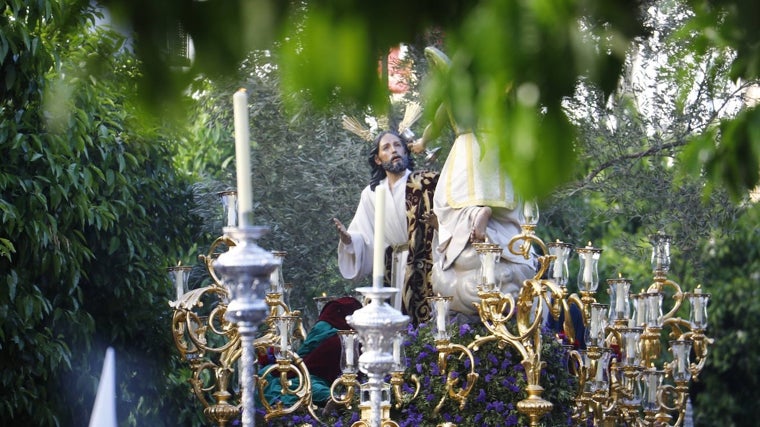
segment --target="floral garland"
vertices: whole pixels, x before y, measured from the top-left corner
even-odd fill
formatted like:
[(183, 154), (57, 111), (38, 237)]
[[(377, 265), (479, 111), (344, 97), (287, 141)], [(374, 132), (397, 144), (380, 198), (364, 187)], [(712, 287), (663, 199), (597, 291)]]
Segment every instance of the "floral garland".
[[(434, 410), (445, 393), (445, 373), (441, 371), (430, 324), (422, 324), (417, 328), (409, 325), (405, 348), (407, 367), (403, 389), (406, 397), (400, 409), (391, 409), (391, 418), (402, 427), (433, 427), (446, 422), (462, 426), (507, 426), (528, 425), (528, 419), (517, 411), (517, 402), (525, 398), (525, 375), (519, 354), (510, 346), (501, 346), (495, 342), (486, 344), (474, 353), (476, 370), (480, 375), (469, 396), (464, 409), (460, 410), (458, 403), (447, 398), (437, 415)], [(545, 330), (541, 359), (547, 363), (541, 373), (541, 384), (545, 388), (542, 397), (554, 404), (552, 411), (541, 419), (544, 426), (572, 426), (571, 417), (574, 393), (578, 382), (567, 371), (567, 353), (552, 331)], [(322, 416), (322, 424), (305, 413), (286, 416), (270, 422), (268, 426), (320, 426), (349, 427), (359, 419), (358, 403), (350, 409), (340, 408)], [(477, 325), (452, 323), (449, 328), (452, 342), (465, 345), (473, 341), (476, 336), (484, 336), (489, 333), (479, 321)], [(469, 360), (452, 355), (447, 359), (448, 369), (464, 382), (469, 370)], [(409, 400), (413, 392), (410, 386), (412, 373), (417, 376), (421, 384), (420, 393), (414, 400)]]

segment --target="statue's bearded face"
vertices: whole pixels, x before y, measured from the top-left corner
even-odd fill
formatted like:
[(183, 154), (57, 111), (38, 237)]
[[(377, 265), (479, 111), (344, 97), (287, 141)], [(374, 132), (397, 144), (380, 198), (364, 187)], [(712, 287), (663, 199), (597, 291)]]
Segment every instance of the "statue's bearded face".
[(393, 134), (387, 134), (383, 136), (378, 145), (378, 153), (376, 157), (375, 162), (383, 167), (388, 173), (400, 173), (407, 169), (409, 165), (409, 156), (404, 142), (397, 136)]
[(408, 155), (404, 154), (390, 161), (384, 162), (383, 161), (382, 166), (387, 172), (394, 173), (400, 173), (407, 169), (409, 165), (409, 159)]

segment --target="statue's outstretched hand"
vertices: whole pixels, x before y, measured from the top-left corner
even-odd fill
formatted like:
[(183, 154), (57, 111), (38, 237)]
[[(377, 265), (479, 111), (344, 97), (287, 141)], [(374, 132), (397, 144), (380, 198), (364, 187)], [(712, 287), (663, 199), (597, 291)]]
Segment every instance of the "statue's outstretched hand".
[(345, 245), (351, 244), (352, 240), (351, 235), (347, 231), (344, 225), (336, 218), (332, 218), (332, 219), (339, 234), (340, 239), (342, 243), (347, 244)]
[(421, 138), (420, 138), (408, 144), (408, 147), (411, 152), (415, 154), (419, 154), (425, 151), (425, 141)]
[(436, 230), (438, 230), (438, 221), (437, 217), (433, 211), (429, 211), (429, 212), (424, 213), (421, 218), (422, 222), (428, 225), (433, 227)]

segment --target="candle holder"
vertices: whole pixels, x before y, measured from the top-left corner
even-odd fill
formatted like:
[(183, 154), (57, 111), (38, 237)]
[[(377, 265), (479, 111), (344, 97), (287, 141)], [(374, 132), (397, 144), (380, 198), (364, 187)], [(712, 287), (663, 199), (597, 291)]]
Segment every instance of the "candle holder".
[(272, 255), (278, 260), (279, 260), (279, 264), (271, 274), (270, 277), (270, 282), (269, 293), (279, 294), (282, 295), (284, 291), (284, 285), (285, 283), (282, 270), (282, 265), (287, 254), (287, 251), (271, 251)]
[(282, 265), (287, 254), (287, 251), (272, 251), (272, 255), (279, 261), (279, 265), (270, 275), (270, 283), (266, 296), (266, 303), (269, 308), (269, 314), (265, 321), (268, 327), (268, 331), (262, 336), (256, 339), (255, 344), (256, 348), (265, 348), (277, 346), (280, 341), (280, 335), (274, 320), (281, 316), (291, 316), (295, 319), (292, 328), (292, 336), (293, 340), (302, 340), (306, 338), (306, 333), (300, 310), (291, 310), (287, 301), (287, 295), (292, 289), (292, 284), (285, 283), (282, 270)]
[(234, 366), (230, 359), (233, 353), (229, 342), (240, 344), (237, 334), (231, 331), (224, 337), (230, 340), (221, 344), (209, 337), (215, 334), (217, 325), (229, 325), (228, 321), (223, 318), (224, 308), (205, 311), (206, 315), (197, 314), (193, 309), (207, 302), (217, 300), (227, 293), (215, 285), (188, 291), (177, 302), (172, 320), (172, 333), (175, 344), (183, 360), (188, 363), (193, 374), (189, 380), (193, 393), (202, 405), (204, 414), (208, 420), (218, 425), (225, 425), (239, 416), (240, 410), (231, 402), (233, 397), (229, 392), (230, 378)]
[(393, 338), (398, 330), (405, 328), (409, 321), (409, 317), (396, 310), (385, 301), (396, 293), (397, 289), (374, 286), (357, 289), (369, 300), (369, 303), (346, 318), (347, 322), (356, 330), (364, 349), (359, 359), (359, 369), (368, 376), (367, 382), (361, 385), (362, 390), (360, 407), (362, 411), (362, 419), (354, 424), (354, 427), (365, 426), (378, 427), (382, 426), (395, 427), (399, 425), (388, 418), (390, 405), (389, 400), (390, 386), (384, 382), (384, 377), (392, 371), (394, 365), (393, 352)]
[(652, 247), (652, 252), (651, 261), (654, 274), (656, 278), (665, 277), (669, 271), (670, 263), (670, 252), (671, 236), (665, 234), (661, 232), (648, 236)]
[(410, 395), (403, 392), (403, 387), (406, 382), (403, 377), (406, 369), (406, 359), (404, 341), (406, 337), (405, 331), (399, 330), (393, 338), (393, 358), (394, 362), (391, 371), (390, 385), (392, 393), (395, 398), (395, 408), (400, 409), (405, 401), (411, 401), (419, 394), (420, 388), (420, 383), (418, 377), (414, 374), (410, 376), (412, 384), (410, 387), (414, 390)]
[(267, 421), (293, 413), (303, 408), (316, 420), (320, 420), (310, 403), (312, 398), (311, 385), (311, 380), (308, 374), (308, 370), (303, 361), (297, 354), (293, 353), (287, 358), (278, 358), (275, 364), (270, 365), (260, 373), (256, 385), (259, 396), (263, 396), (269, 383), (266, 378), (275, 373), (280, 374), (274, 376), (276, 381), (280, 382), (281, 392), (283, 396), (291, 395), (296, 397), (295, 403), (288, 406), (284, 405), (282, 401), (277, 401), (273, 406), (265, 399), (260, 399), (265, 412), (264, 419)]
[[(650, 286), (637, 293), (630, 294), (631, 282), (623, 277), (607, 280), (610, 295), (609, 318), (604, 335), (599, 335), (603, 306), (585, 298), (580, 301), (584, 304), (584, 322), (591, 330), (587, 340), (588, 350), (584, 357), (587, 365), (580, 362), (580, 352), (575, 352), (575, 358), (582, 367), (574, 373), (580, 381), (573, 418), (580, 426), (589, 422), (599, 425), (676, 426), (682, 425), (688, 400), (689, 383), (696, 378), (703, 368), (713, 339), (706, 337), (704, 333), (707, 326), (705, 306), (710, 299), (698, 286), (693, 293), (683, 293), (679, 284), (667, 278), (670, 264), (670, 237), (661, 233), (649, 237), (653, 247), (652, 260), (654, 280)], [(578, 285), (590, 293), (595, 280), (590, 280), (583, 264), (590, 263), (591, 269), (595, 268), (594, 254), (600, 253), (589, 246), (581, 251), (581, 271)], [(604, 384), (593, 381), (592, 376), (598, 373), (596, 366), (607, 351), (614, 357), (609, 365), (610, 382)], [(676, 316), (685, 299), (689, 301), (691, 308), (688, 320)], [(663, 351), (662, 336), (665, 329), (669, 331), (669, 354)], [(663, 303), (666, 292), (672, 293), (672, 305), (664, 311)], [(631, 314), (629, 300), (634, 307)], [(673, 384), (666, 383), (668, 378)]]
[(690, 301), (690, 314), (689, 319), (690, 327), (694, 330), (698, 330), (703, 331), (707, 325), (707, 306), (711, 295), (702, 292), (701, 286), (698, 286), (693, 293), (686, 293), (685, 296)]
[(549, 270), (550, 276), (558, 286), (565, 288), (567, 284), (569, 275), (568, 268), (568, 261), (573, 248), (573, 244), (565, 243), (557, 239), (556, 242), (551, 242), (547, 244), (548, 252), (555, 258), (551, 261)]
[(249, 226), (240, 228), (225, 227), (225, 235), (238, 243), (220, 256), (214, 262), (214, 268), (221, 274), (221, 281), (231, 298), (225, 316), (230, 321), (235, 324), (240, 335), (242, 351), (241, 360), (242, 396), (242, 422), (244, 427), (254, 426), (255, 413), (254, 384), (256, 374), (254, 370), (255, 357), (253, 344), (260, 324), (266, 317), (268, 312), (265, 295), (271, 273), (276, 269), (280, 261), (271, 254), (256, 245), (256, 241), (269, 230), (264, 227)]
[[(435, 327), (433, 333), (436, 348), (438, 352), (438, 364), (445, 377), (445, 392), (434, 411), (437, 415), (448, 397), (459, 403), (460, 410), (465, 407), (469, 395), (480, 375), (475, 371), (475, 362), (473, 352), (467, 347), (450, 341), (451, 336), (448, 330), (449, 320), (449, 307), (453, 297), (447, 296), (428, 297), (432, 310), (432, 317), (435, 321)], [(456, 354), (468, 359), (470, 368), (465, 384), (459, 386), (459, 379), (455, 371), (449, 371), (447, 361), (449, 357)], [(492, 293), (499, 292), (492, 289)]]
[(285, 282), (283, 286), (283, 294), (282, 299), (285, 306), (289, 307), (291, 306), (290, 297), (291, 293), (292, 295), (293, 287), (293, 283), (289, 282)]
[[(368, 382), (360, 384), (360, 402), (359, 406), (361, 419), (352, 424), (352, 427), (400, 427), (397, 423), (390, 419), (390, 410), (391, 406), (390, 397), (390, 385), (385, 382), (375, 385)], [(381, 411), (375, 416), (377, 410)]]
[(233, 190), (224, 191), (216, 193), (220, 197), (223, 207), (224, 213), (224, 217), (226, 221), (226, 227), (237, 227), (238, 223), (237, 206), (237, 192)]
[(169, 273), (172, 283), (174, 283), (177, 297), (175, 301), (169, 303), (170, 307), (177, 307), (185, 294), (188, 290), (188, 282), (190, 273), (192, 270), (192, 266), (183, 266), (179, 263), (178, 265), (167, 269)]
[(631, 287), (631, 281), (621, 276), (616, 279), (607, 279), (608, 291), (610, 297), (609, 312), (608, 317), (610, 321), (615, 323), (621, 327), (628, 326), (631, 316), (629, 292)]
[(537, 202), (534, 200), (524, 200), (522, 208), (519, 213), (520, 218), (519, 219), (521, 224), (525, 227), (527, 227), (531, 230), (535, 229), (535, 227), (538, 223), (539, 217), (539, 210)]
[[(553, 280), (542, 279), (556, 255), (548, 253), (547, 246), (534, 234), (538, 215), (538, 207), (533, 203), (523, 203), (521, 233), (511, 239), (506, 248), (512, 254), (529, 260), (534, 256), (533, 247), (537, 246), (543, 255), (538, 257), (538, 268), (533, 278), (524, 281), (516, 298), (510, 293), (504, 293), (498, 286), (490, 286), (490, 280), (485, 279), (477, 292), (480, 300), (476, 307), (481, 321), (490, 334), (483, 336), (478, 336), (466, 346), (450, 343), (447, 313), (451, 297), (429, 297), (436, 324), (433, 332), (441, 369), (447, 373), (447, 361), (450, 355), (458, 353), (460, 358), (467, 357), (470, 367), (466, 383), (457, 390), (458, 382), (454, 372), (448, 372), (443, 396), (434, 411), (439, 412), (448, 397), (458, 402), (463, 409), (467, 398), (479, 376), (475, 369), (474, 353), (490, 342), (501, 348), (509, 344), (521, 355), (527, 383), (525, 390), (527, 397), (517, 403), (518, 411), (528, 417), (531, 426), (538, 426), (542, 417), (553, 408), (553, 404), (540, 396), (544, 390), (539, 383), (543, 363), (541, 359), (543, 314), (553, 306), (553, 311), (559, 314), (560, 307), (567, 306), (565, 289)], [(488, 266), (496, 262), (490, 257), (501, 253), (501, 248), (484, 245), (475, 246), (481, 255), (484, 277)]]
[(590, 350), (588, 351), (593, 352), (597, 348), (603, 347), (607, 337), (606, 330), (608, 323), (607, 313), (609, 306), (605, 304), (594, 303), (590, 305), (590, 316), (585, 341)]
[(577, 278), (578, 289), (581, 295), (579, 299), (581, 304), (580, 305), (583, 309), (584, 318), (588, 319), (590, 315), (589, 308), (591, 304), (596, 303), (596, 294), (599, 281), (597, 267), (599, 259), (603, 250), (592, 246), (590, 241), (585, 247), (579, 247), (575, 249), (580, 261), (580, 266)]
[(578, 289), (582, 292), (596, 293), (599, 281), (597, 266), (602, 250), (602, 249), (593, 247), (589, 241), (587, 246), (574, 249), (578, 253), (580, 262), (580, 267), (578, 275)]
[(187, 283), (191, 267), (187, 266), (170, 267), (168, 270), (177, 290), (178, 300), (168, 303), (174, 310), (171, 327), (173, 339), (182, 359), (189, 364), (192, 374), (189, 381), (194, 394), (203, 407), (204, 414), (210, 422), (223, 426), (240, 416), (240, 411), (233, 401), (235, 397), (229, 392), (230, 380), (239, 352), (240, 339), (235, 327), (225, 316), (229, 293), (219, 282), (211, 264), (217, 250), (221, 246), (234, 246), (234, 241), (225, 236), (215, 239), (207, 255), (199, 255), (199, 259), (206, 267), (213, 280), (211, 285), (187, 291)]
[[(516, 349), (523, 357), (522, 364), (525, 370), (527, 384), (525, 390), (528, 396), (517, 403), (518, 411), (528, 417), (531, 426), (538, 426), (543, 415), (552, 410), (553, 404), (540, 397), (544, 389), (539, 384), (542, 365), (541, 356), (542, 341), (541, 328), (543, 313), (547, 308), (547, 299), (550, 293), (562, 297), (562, 290), (549, 280), (543, 280), (539, 278), (548, 267), (549, 257), (540, 257), (541, 266), (535, 278), (524, 281), (516, 302), (512, 295), (498, 292), (480, 292), (481, 302), (477, 308), (482, 322), (491, 334), (478, 338), (467, 346), (472, 349), (478, 349), (486, 343), (494, 341), (501, 345), (509, 345)], [(514, 319), (517, 333), (512, 332), (506, 325)]]
[(481, 277), (479, 289), (486, 291), (492, 291), (496, 289), (498, 284), (496, 282), (496, 266), (498, 263), (502, 253), (502, 249), (498, 244), (490, 243), (472, 243), (473, 246), (479, 255), (481, 266)]
[(276, 359), (276, 363), (270, 365), (259, 372), (259, 379), (257, 383), (258, 396), (264, 396), (269, 382), (269, 378), (275, 381), (279, 381), (280, 396), (291, 396), (295, 398), (294, 403), (286, 406), (281, 400), (273, 405), (265, 399), (260, 399), (265, 410), (265, 421), (269, 421), (275, 418), (290, 414), (303, 407), (314, 419), (319, 419), (310, 404), (312, 396), (312, 385), (308, 370), (303, 361), (293, 349), (292, 342), (292, 336), (296, 327), (300, 322), (300, 316), (294, 315), (273, 316), (271, 320), (277, 331), (278, 343), (275, 348), (274, 355)]
[[(358, 365), (357, 361), (359, 352), (358, 339), (358, 333), (353, 330), (343, 330), (338, 332), (341, 342), (342, 349), (340, 366), (342, 374), (332, 384), (330, 390), (331, 399), (337, 404), (345, 406), (350, 409), (357, 391), (361, 384), (358, 379)], [(344, 389), (343, 393), (338, 393), (338, 389)]]

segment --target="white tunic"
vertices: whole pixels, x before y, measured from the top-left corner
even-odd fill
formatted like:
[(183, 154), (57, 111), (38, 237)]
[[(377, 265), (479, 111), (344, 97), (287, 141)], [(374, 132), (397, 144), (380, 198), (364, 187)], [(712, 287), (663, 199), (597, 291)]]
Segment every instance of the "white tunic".
[[(347, 229), (352, 239), (351, 243), (347, 245), (340, 241), (338, 247), (338, 261), (340, 272), (345, 279), (358, 281), (371, 274), (373, 266), (374, 234), (375, 204), (375, 193), (368, 186), (363, 189), (357, 209), (353, 218)], [(387, 199), (385, 205), (385, 248), (390, 245), (404, 245), (408, 243), (408, 232), (406, 202), (406, 184), (410, 171), (406, 170), (403, 178), (396, 181), (391, 189), (386, 177), (377, 186), (385, 186), (389, 190), (386, 194)], [(394, 299), (393, 304), (397, 310), (401, 310), (401, 295), (406, 268), (408, 249), (399, 253), (397, 274), (401, 276), (394, 278), (394, 284), (399, 290)]]

